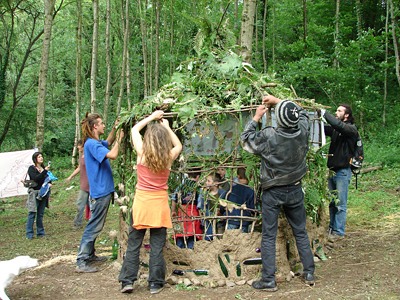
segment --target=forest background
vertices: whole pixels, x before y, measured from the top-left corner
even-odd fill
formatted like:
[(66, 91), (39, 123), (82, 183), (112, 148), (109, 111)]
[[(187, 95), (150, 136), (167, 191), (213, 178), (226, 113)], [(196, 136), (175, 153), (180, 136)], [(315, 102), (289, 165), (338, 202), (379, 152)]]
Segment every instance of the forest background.
[(38, 148), (43, 149), (47, 159), (54, 157), (70, 157), (74, 144), (80, 136), (79, 123), (86, 111), (101, 113), (109, 130), (122, 109), (128, 110), (170, 81), (171, 76), (180, 63), (197, 57), (218, 48), (232, 49), (259, 72), (271, 74), (277, 81), (294, 88), (300, 97), (314, 99), (319, 103), (332, 107), (333, 113), (340, 102), (350, 103), (365, 143), (374, 144), (383, 149), (390, 145), (376, 160), (391, 165), (400, 163), (397, 151), (400, 139), (399, 104), (400, 80), (399, 65), (399, 1), (357, 0), (291, 0), (279, 1), (233, 0), (193, 1), (171, 0), (121, 0), (117, 1), (103, 0), (46, 0), (42, 1), (18, 0), (0, 0), (0, 152)]

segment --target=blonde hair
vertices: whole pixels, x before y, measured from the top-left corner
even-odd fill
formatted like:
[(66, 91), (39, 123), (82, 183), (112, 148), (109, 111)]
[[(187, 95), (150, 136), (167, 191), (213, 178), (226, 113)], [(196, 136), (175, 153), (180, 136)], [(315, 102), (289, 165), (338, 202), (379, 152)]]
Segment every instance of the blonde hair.
[(101, 118), (100, 114), (95, 113), (89, 114), (87, 111), (86, 116), (81, 122), (82, 126), (82, 139), (83, 143), (82, 144), (83, 146), (86, 141), (88, 137), (89, 138), (96, 139), (93, 133), (93, 125), (98, 123), (98, 121), (97, 119)]
[(157, 174), (162, 172), (170, 166), (171, 160), (171, 156), (170, 152), (172, 148), (172, 141), (168, 131), (163, 125), (157, 123), (147, 127), (143, 140), (143, 152), (145, 155), (145, 161), (146, 165), (153, 173)]

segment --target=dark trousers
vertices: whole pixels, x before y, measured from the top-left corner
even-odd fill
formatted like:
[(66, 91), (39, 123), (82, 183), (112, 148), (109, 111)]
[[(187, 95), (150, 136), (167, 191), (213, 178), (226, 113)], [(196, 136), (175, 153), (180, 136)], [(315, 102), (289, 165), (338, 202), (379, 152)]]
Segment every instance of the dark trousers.
[(262, 280), (268, 282), (275, 280), (276, 242), (276, 238), (278, 227), (278, 217), (282, 205), (287, 219), (292, 228), (300, 258), (303, 265), (304, 273), (314, 273), (315, 267), (313, 257), (307, 232), (305, 228), (306, 224), (306, 213), (304, 205), (304, 195), (301, 187), (301, 183), (296, 185), (278, 186), (264, 191), (262, 197), (262, 230), (261, 253), (263, 266), (262, 267)]
[[(150, 228), (150, 250), (149, 273), (148, 282), (151, 284), (164, 285), (165, 283), (166, 263), (163, 256), (163, 248), (166, 242), (166, 228)], [(118, 280), (124, 286), (128, 284), (132, 284), (136, 281), (140, 263), (139, 256), (142, 244), (146, 231), (146, 229), (137, 230), (130, 225), (128, 240), (128, 246), (126, 254)]]

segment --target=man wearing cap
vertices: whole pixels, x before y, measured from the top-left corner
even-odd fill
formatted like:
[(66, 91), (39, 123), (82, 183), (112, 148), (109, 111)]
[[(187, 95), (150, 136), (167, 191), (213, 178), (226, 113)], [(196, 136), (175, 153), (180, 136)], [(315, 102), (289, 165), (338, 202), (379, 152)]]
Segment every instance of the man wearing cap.
[[(303, 265), (303, 276), (307, 285), (314, 285), (314, 273), (315, 267), (306, 228), (306, 213), (304, 205), (304, 195), (302, 191), (301, 180), (307, 171), (306, 158), (308, 148), (310, 129), (309, 119), (307, 113), (291, 101), (279, 99), (270, 95), (264, 97), (261, 105), (257, 109), (254, 117), (246, 126), (241, 136), (242, 145), (244, 149), (250, 153), (261, 156), (260, 180), (263, 191), (262, 200), (262, 238), (261, 245), (262, 269), (262, 278), (252, 284), (253, 288), (273, 292), (278, 290), (275, 279), (275, 270), (276, 238), (278, 227), (278, 217), (282, 206), (286, 216), (292, 228), (300, 258)], [(256, 131), (260, 119), (268, 109), (265, 105), (275, 106), (275, 114), (278, 126), (264, 128), (260, 131)]]

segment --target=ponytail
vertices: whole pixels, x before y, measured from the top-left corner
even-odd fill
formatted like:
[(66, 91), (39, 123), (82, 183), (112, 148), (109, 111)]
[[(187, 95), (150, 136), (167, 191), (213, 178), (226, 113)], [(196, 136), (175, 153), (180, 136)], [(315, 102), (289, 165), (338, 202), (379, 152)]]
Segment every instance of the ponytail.
[(84, 144), (88, 138), (96, 139), (93, 133), (93, 125), (98, 123), (97, 119), (102, 117), (100, 116), (101, 115), (96, 113), (90, 114), (87, 111), (85, 118), (81, 121), (82, 127), (81, 125), (82, 132), (82, 136), (83, 146)]

